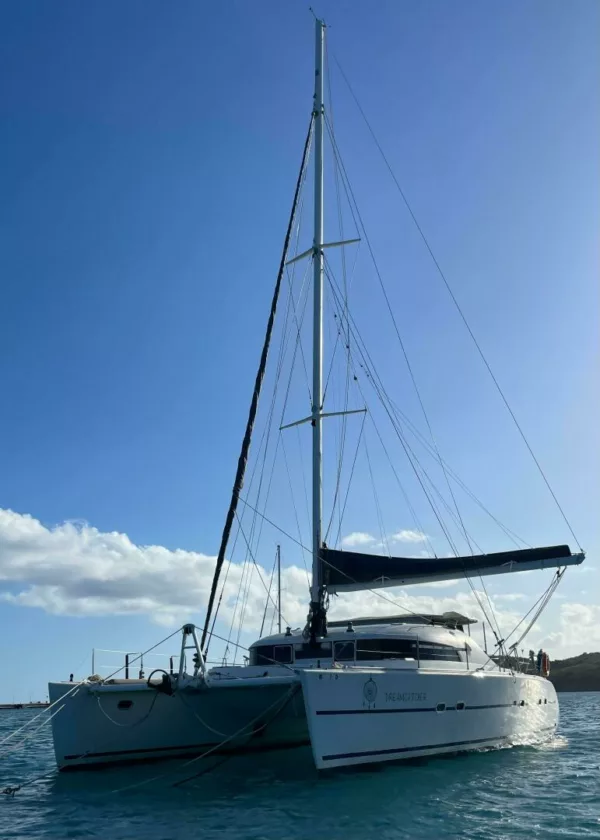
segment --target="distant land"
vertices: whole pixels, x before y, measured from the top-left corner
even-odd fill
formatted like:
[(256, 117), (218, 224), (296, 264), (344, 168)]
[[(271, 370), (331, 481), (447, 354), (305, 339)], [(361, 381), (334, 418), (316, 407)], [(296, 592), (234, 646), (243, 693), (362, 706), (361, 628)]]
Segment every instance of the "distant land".
[(558, 692), (569, 692), (600, 691), (600, 652), (586, 653), (568, 659), (552, 661), (549, 678)]

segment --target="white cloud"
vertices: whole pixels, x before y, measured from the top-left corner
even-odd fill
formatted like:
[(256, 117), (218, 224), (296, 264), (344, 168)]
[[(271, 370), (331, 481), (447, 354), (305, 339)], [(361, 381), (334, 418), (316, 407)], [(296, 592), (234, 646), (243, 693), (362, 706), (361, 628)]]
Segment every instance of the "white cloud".
[(419, 531), (407, 529), (402, 529), (391, 536), (390, 540), (394, 542), (415, 543), (424, 542), (429, 539), (427, 535)]
[[(84, 523), (69, 522), (50, 528), (29, 515), (0, 509), (0, 599), (18, 606), (38, 608), (52, 614), (76, 616), (108, 616), (118, 614), (146, 615), (159, 624), (176, 625), (201, 615), (207, 603), (216, 558), (198, 552), (171, 550), (161, 546), (137, 546), (126, 534), (114, 532), (104, 533)], [(442, 582), (433, 594), (413, 594), (414, 589), (348, 593), (332, 598), (331, 617), (337, 619), (369, 615), (387, 615), (408, 611), (416, 613), (439, 613), (452, 609), (480, 620), (484, 617), (471, 591), (449, 591), (451, 582)], [(534, 627), (532, 646), (543, 642), (555, 657), (600, 648), (600, 606), (560, 602), (560, 620), (552, 622), (552, 633), (544, 632), (542, 627)], [(244, 573), (242, 564), (226, 562), (227, 581), (220, 616), (228, 625), (233, 618), (240, 582), (249, 590), (243, 628), (255, 634), (260, 628), (265, 606), (265, 591), (256, 569), (251, 565), (249, 582), (242, 580)], [(282, 568), (283, 614), (295, 628), (304, 624), (308, 603), (307, 578), (304, 569), (296, 566)], [(494, 610), (503, 635), (513, 629), (528, 605), (520, 605), (521, 594), (492, 595)], [(373, 537), (360, 531), (347, 536), (357, 545), (368, 545)], [(259, 567), (263, 580), (268, 582), (270, 571)], [(478, 592), (479, 599), (485, 604), (485, 593)], [(477, 625), (475, 632), (480, 639), (481, 625)]]
[[(368, 547), (372, 549), (382, 549), (393, 543), (406, 543), (413, 544), (426, 542), (429, 538), (427, 535), (419, 531), (407, 529), (403, 529), (387, 537), (385, 543), (368, 532), (353, 532), (344, 537), (341, 541), (342, 548)], [(418, 555), (413, 556), (429, 556), (426, 551), (423, 551)]]
[(567, 602), (561, 603), (557, 630), (541, 636), (541, 641), (550, 651), (554, 649), (560, 652), (560, 657), (568, 657), (583, 652), (593, 652), (600, 648), (600, 605)]
[(372, 545), (377, 542), (376, 538), (370, 534), (365, 532), (353, 532), (342, 538), (341, 545), (346, 548), (350, 548), (362, 546)]
[(497, 600), (502, 600), (510, 602), (525, 600), (526, 596), (522, 593), (498, 593), (500, 594), (495, 594), (494, 599)]

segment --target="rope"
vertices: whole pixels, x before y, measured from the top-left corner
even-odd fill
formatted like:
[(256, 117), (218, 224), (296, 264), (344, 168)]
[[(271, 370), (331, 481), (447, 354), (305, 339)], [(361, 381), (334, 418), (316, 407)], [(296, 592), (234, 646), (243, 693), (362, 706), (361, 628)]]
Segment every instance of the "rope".
[(27, 734), (18, 742), (6, 748), (0, 755), (0, 759), (9, 753), (21, 748), (26, 741), (33, 737), (57, 714), (63, 709), (65, 704), (63, 704), (36, 728), (31, 732)]
[(224, 733), (220, 732), (212, 727), (204, 721), (196, 711), (190, 707), (184, 699), (182, 692), (175, 692), (183, 704), (192, 714), (204, 727), (218, 736), (223, 738), (228, 736)]
[[(45, 715), (59, 703), (64, 701), (67, 697), (74, 696), (83, 685), (88, 683), (84, 680), (74, 684), (72, 688), (34, 717), (26, 722), (20, 727), (7, 735), (0, 742), (0, 746), (10, 740), (41, 717)], [(131, 665), (138, 660), (180, 632), (183, 629), (180, 627), (174, 632), (131, 660), (129, 664)], [(125, 665), (122, 666), (100, 681), (104, 683), (124, 669)], [(56, 714), (63, 709), (66, 703), (64, 703), (58, 710), (48, 717), (49, 721)], [(28, 735), (20, 742), (20, 746), (32, 735)], [(34, 734), (42, 727), (40, 726), (31, 734)], [(43, 721), (43, 726), (48, 721)]]
[(56, 768), (44, 774), (25, 781), (16, 786), (8, 786), (1, 790), (0, 792), (11, 797), (14, 797), (15, 793), (22, 789), (22, 788), (42, 780), (50, 776), (56, 775)]
[[(273, 715), (270, 720), (266, 721), (257, 731), (253, 733), (255, 736), (264, 731), (278, 716), (298, 692), (300, 686), (293, 686), (288, 695), (283, 698), (284, 701), (280, 707)], [(208, 771), (200, 771), (200, 772), (177, 782), (172, 785), (174, 787), (178, 787), (202, 775)], [(222, 763), (228, 759), (224, 759)]]
[[(240, 736), (250, 727), (279, 703), (283, 700), (285, 705), (292, 695), (299, 688), (293, 685), (291, 689), (283, 698), (279, 698), (269, 707), (239, 729), (219, 743), (198, 756), (184, 763), (177, 768), (178, 771), (197, 762), (220, 749), (235, 738)], [(111, 792), (117, 794), (144, 786), (153, 782), (161, 780), (171, 775), (176, 771), (172, 771), (124, 787)]]
[(41, 712), (26, 722), (20, 727), (7, 735), (0, 742), (0, 746), (10, 740), (20, 732), (28, 727), (37, 720), (48, 712), (60, 702), (70, 695), (76, 693), (83, 683), (83, 681), (74, 685), (72, 689), (64, 695), (59, 698)]

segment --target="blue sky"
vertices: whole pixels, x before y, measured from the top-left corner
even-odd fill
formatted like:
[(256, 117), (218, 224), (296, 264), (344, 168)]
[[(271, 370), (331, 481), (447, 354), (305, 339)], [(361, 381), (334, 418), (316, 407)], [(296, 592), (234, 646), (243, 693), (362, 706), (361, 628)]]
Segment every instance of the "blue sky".
[[(303, 3), (155, 4), (38, 4), (3, 6), (0, 27), (2, 148), (0, 370), (4, 400), (0, 420), (0, 508), (17, 514), (0, 537), (0, 623), (3, 671), (13, 675), (17, 696), (42, 695), (47, 678), (68, 676), (93, 646), (137, 650), (170, 631), (153, 623), (154, 607), (111, 616), (110, 601), (90, 607), (84, 574), (78, 592), (55, 589), (106, 553), (129, 557), (122, 596), (136, 595), (136, 556), (101, 536), (91, 558), (82, 546), (96, 543), (85, 527), (59, 534), (66, 548), (49, 548), (52, 529), (69, 520), (88, 524), (100, 534), (125, 534), (132, 545), (164, 547), (167, 577), (172, 551), (216, 554), (311, 104), (313, 19)], [(600, 638), (567, 629), (568, 617), (583, 616), (590, 628), (600, 623), (597, 575), (598, 529), (598, 276), (599, 8), (595, 2), (438, 3), (323, 4), (318, 10), (330, 25), (329, 48), (343, 66), (482, 345), (580, 538), (591, 570), (568, 576), (544, 630), (564, 653), (600, 645)], [(331, 68), (337, 138), (443, 455), (508, 525), (538, 544), (571, 540), (453, 309), (336, 68)], [(421, 419), (362, 245), (352, 300), (367, 342), (395, 399), (417, 422)], [(373, 445), (373, 458), (382, 475), (383, 518), (390, 533), (413, 528)], [(344, 532), (377, 534), (375, 512), (359, 493), (349, 499)], [(498, 597), (539, 594), (544, 583), (528, 577), (495, 584)], [(291, 516), (283, 494), (274, 499), (272, 515), (290, 528)], [(476, 535), (493, 551), (496, 532), (476, 519)], [(262, 562), (269, 570), (276, 533), (265, 533)], [(185, 588), (185, 573), (174, 560), (173, 584)], [(11, 699), (12, 689), (3, 685), (0, 699)], [(289, 549), (286, 565), (301, 564)]]

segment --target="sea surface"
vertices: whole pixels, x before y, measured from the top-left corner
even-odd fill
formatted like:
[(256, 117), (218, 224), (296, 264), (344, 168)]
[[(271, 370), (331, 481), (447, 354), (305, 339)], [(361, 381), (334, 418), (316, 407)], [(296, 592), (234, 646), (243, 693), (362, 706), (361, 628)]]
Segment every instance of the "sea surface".
[[(179, 761), (118, 769), (59, 775), (55, 769), (49, 727), (44, 727), (19, 747), (5, 752), (19, 737), (0, 746), (0, 789), (22, 785), (13, 795), (0, 794), (0, 837), (23, 840), (34, 838), (84, 838), (164, 840), (213, 840), (393, 840), (397, 838), (487, 840), (518, 840), (522, 838), (600, 838), (600, 693), (560, 694), (561, 722), (558, 736), (547, 746), (508, 748), (497, 751), (387, 765), (373, 769), (357, 768), (319, 777), (313, 767), (309, 750), (304, 748), (258, 757), (236, 757), (216, 765), (222, 758), (196, 763), (183, 772)], [(0, 711), (0, 739), (39, 713), (31, 710)], [(204, 774), (176, 786), (177, 782), (203, 770)]]

